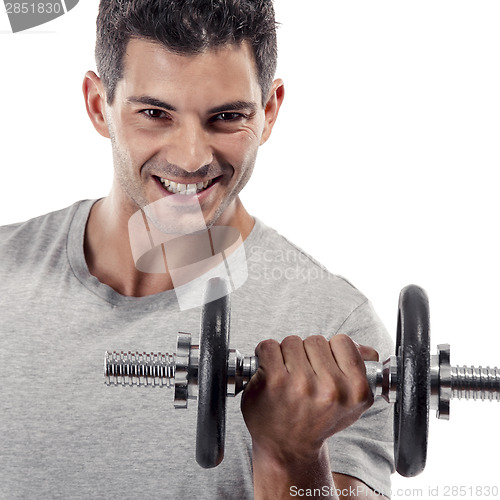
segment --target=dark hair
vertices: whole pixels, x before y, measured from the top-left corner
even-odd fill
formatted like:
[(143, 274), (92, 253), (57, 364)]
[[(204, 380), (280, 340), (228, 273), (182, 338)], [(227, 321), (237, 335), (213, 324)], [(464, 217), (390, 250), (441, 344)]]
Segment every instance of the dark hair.
[(275, 72), (277, 58), (276, 25), (272, 0), (101, 0), (97, 19), (96, 58), (97, 69), (106, 90), (108, 103), (112, 103), (117, 83), (123, 76), (123, 62), (128, 43), (131, 38), (144, 39), (158, 42), (174, 53), (185, 55), (199, 54), (208, 49), (222, 46), (230, 43), (239, 44), (246, 40), (250, 45), (255, 57), (258, 79), (262, 92), (262, 103), (266, 103)]

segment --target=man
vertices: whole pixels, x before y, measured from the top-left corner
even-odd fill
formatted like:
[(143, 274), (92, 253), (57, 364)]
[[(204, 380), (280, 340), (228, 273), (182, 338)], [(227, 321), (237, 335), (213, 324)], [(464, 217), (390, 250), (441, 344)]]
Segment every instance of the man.
[[(354, 342), (375, 346), (382, 358), (391, 352), (391, 342), (365, 297), (347, 282), (335, 276), (245, 210), (238, 195), (252, 174), (258, 149), (269, 138), (285, 95), (282, 80), (274, 80), (276, 49), (274, 13), (270, 0), (119, 0), (100, 3), (96, 52), (98, 74), (87, 72), (83, 88), (88, 115), (97, 131), (112, 141), (114, 182), (106, 199), (79, 202), (59, 212), (1, 229), (0, 290), (3, 296), (0, 328), (4, 374), (1, 402), (0, 496), (15, 498), (127, 498), (155, 496), (169, 498), (284, 498), (304, 495), (367, 497), (389, 493), (389, 475), (392, 470), (390, 408), (383, 402), (374, 403), (366, 381), (363, 360), (377, 359), (377, 351)], [(171, 264), (162, 273), (139, 270), (129, 223), (139, 213), (160, 232), (179, 231), (201, 217), (207, 228), (231, 227), (239, 232), (248, 261), (248, 279), (232, 293), (231, 343), (247, 354), (256, 348), (260, 368), (239, 400), (229, 401), (226, 458), (215, 470), (201, 470), (194, 461), (195, 404), (184, 410), (173, 410), (163, 394), (126, 388), (107, 389), (102, 382), (101, 361), (105, 349), (174, 351), (176, 331), (199, 332), (199, 306), (180, 311), (176, 292), (189, 282), (177, 287)], [(155, 217), (153, 208), (158, 202), (170, 205), (166, 215)]]

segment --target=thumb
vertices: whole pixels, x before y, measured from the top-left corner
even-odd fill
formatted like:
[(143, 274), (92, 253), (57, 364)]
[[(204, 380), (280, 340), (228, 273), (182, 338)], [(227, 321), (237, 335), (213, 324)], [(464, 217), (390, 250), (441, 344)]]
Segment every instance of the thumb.
[(358, 344), (355, 342), (357, 348), (360, 353), (361, 356), (364, 361), (379, 361), (379, 356), (377, 351), (371, 347), (370, 346), (362, 345)]

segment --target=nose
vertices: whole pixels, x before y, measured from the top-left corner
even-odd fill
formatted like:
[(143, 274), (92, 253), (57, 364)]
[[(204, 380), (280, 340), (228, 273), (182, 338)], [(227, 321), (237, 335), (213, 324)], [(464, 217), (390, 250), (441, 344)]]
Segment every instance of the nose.
[(194, 119), (185, 121), (181, 124), (177, 124), (176, 128), (170, 136), (165, 148), (168, 162), (179, 167), (188, 172), (194, 172), (200, 168), (211, 163), (213, 159), (213, 151), (210, 142), (210, 134), (203, 128), (202, 124), (198, 123)]

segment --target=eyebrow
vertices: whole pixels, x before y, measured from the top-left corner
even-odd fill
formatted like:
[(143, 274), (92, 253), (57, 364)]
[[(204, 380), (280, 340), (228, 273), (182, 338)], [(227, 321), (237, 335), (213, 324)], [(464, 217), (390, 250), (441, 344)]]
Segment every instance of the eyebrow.
[(137, 97), (133, 96), (128, 98), (127, 97), (127, 102), (133, 104), (140, 104), (158, 107), (166, 110), (173, 111), (178, 111), (175, 107), (167, 103), (153, 97), (147, 96), (143, 96)]
[[(231, 110), (238, 111), (247, 110), (253, 113), (257, 110), (257, 103), (250, 101), (237, 100), (219, 105), (210, 109), (208, 112), (211, 114)], [(128, 98), (127, 97), (127, 102), (133, 104), (139, 104), (153, 106), (170, 111), (178, 111), (173, 105), (150, 96), (133, 96)]]
[(247, 101), (233, 101), (210, 109), (208, 113), (219, 113), (225, 111), (231, 110), (238, 111), (247, 110), (251, 112), (255, 112), (257, 108), (257, 104), (255, 102)]

